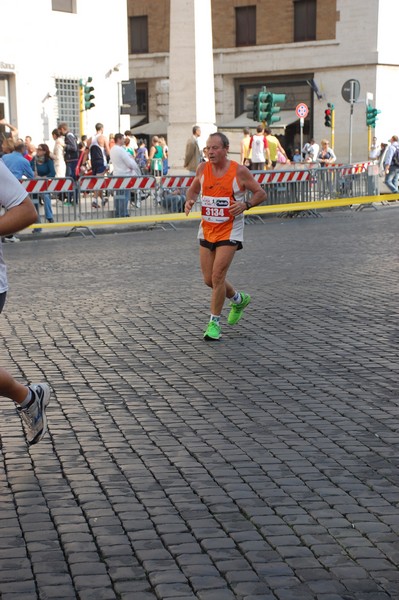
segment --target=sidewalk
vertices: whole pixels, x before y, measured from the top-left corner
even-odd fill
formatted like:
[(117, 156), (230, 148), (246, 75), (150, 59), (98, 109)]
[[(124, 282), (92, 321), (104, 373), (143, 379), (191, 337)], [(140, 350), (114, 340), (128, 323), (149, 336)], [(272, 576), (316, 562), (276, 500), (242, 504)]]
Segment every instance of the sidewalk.
[(22, 380), (40, 381), (47, 377), (55, 392), (48, 410), (49, 436), (28, 451), (19, 417), (8, 401), (2, 400), (0, 427), (0, 600), (399, 600), (399, 475), (398, 324), (399, 270), (397, 258), (399, 211), (387, 209), (334, 213), (325, 218), (276, 219), (247, 226), (244, 250), (236, 255), (230, 280), (254, 298), (240, 324), (228, 328), (226, 304), (221, 342), (205, 343), (201, 337), (208, 318), (209, 291), (201, 282), (195, 226), (124, 232), (106, 236), (34, 239), (4, 246), (11, 289), (0, 327), (3, 338), (2, 364)]

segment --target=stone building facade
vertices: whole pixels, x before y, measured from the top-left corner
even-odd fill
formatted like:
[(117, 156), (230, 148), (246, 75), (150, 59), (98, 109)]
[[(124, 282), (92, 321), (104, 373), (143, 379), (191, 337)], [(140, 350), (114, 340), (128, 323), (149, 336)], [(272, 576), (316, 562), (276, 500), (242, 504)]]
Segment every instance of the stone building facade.
[[(332, 131), (324, 126), (324, 113), (328, 102), (335, 106), (335, 148), (339, 162), (347, 162), (349, 153), (349, 126), (353, 127), (352, 160), (363, 160), (367, 158), (368, 134), (365, 117), (365, 105), (367, 98), (382, 112), (377, 122), (375, 133), (380, 141), (385, 141), (398, 130), (396, 102), (390, 90), (399, 75), (399, 51), (392, 42), (396, 35), (395, 24), (399, 22), (399, 3), (395, 0), (282, 0), (212, 0), (212, 26), (216, 112), (216, 126), (227, 126), (234, 138), (243, 121), (248, 96), (265, 85), (269, 91), (287, 94), (287, 98), (282, 110), (281, 128), (276, 127), (286, 145), (292, 149), (299, 144), (299, 122), (295, 114), (295, 106), (303, 101), (310, 107), (303, 131), (305, 138), (312, 135), (318, 140), (331, 137)], [(168, 91), (170, 2), (175, 0), (159, 0), (155, 3), (144, 4), (127, 0), (129, 35), (129, 75), (137, 81), (142, 114), (149, 123), (157, 119), (168, 123)], [(358, 80), (361, 91), (350, 116), (350, 104), (342, 97), (343, 84), (351, 79)], [(147, 45), (145, 51), (135, 48), (133, 29), (137, 26), (139, 16), (146, 29)]]

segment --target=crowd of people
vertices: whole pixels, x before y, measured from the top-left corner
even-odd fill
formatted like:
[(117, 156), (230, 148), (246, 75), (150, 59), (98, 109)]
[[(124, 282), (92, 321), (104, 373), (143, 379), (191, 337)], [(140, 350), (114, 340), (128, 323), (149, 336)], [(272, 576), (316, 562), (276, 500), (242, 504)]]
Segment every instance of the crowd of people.
[[(61, 123), (52, 132), (53, 146), (42, 142), (36, 146), (30, 136), (20, 137), (17, 129), (2, 119), (0, 124), (9, 129), (8, 135), (2, 139), (1, 152), (4, 163), (19, 180), (26, 178), (57, 178), (70, 177), (76, 181), (82, 176), (91, 175), (99, 177), (107, 175), (124, 176), (151, 175), (157, 177), (167, 174), (169, 169), (167, 142), (163, 136), (153, 136), (148, 149), (146, 139), (137, 139), (130, 130), (121, 133), (105, 135), (103, 123), (96, 123), (94, 134), (90, 137), (83, 134), (79, 140), (69, 129), (67, 123)], [(327, 166), (336, 163), (336, 154), (327, 139), (321, 140), (320, 146), (312, 137), (302, 148), (286, 151), (282, 144), (269, 127), (259, 124), (252, 135), (249, 129), (244, 128), (240, 148), (240, 164), (253, 171), (272, 169), (282, 169), (295, 163), (311, 163), (320, 166)], [(183, 166), (193, 175), (201, 163), (208, 161), (207, 148), (201, 141), (201, 128), (195, 124), (192, 129), (192, 135), (187, 141)], [(370, 160), (380, 160), (383, 155), (387, 157), (384, 163), (386, 182), (391, 191), (398, 191), (399, 166), (388, 164), (393, 152), (386, 152), (374, 137), (370, 150)], [(185, 194), (179, 191), (166, 192), (158, 200), (167, 212), (184, 211)], [(44, 193), (31, 195), (37, 212), (37, 223), (40, 222), (39, 207), (43, 205), (44, 216), (47, 222), (52, 223), (54, 218), (50, 193)], [(129, 215), (129, 203), (132, 199), (129, 190), (121, 190), (114, 193), (114, 217), (125, 217)], [(98, 209), (109, 201), (99, 190), (92, 199), (92, 209)], [(19, 241), (15, 235), (9, 235), (4, 241)], [(76, 186), (74, 201), (78, 202), (78, 190)], [(33, 233), (41, 232), (40, 228), (34, 228)], [(392, 143), (397, 145), (397, 138)]]
[[(168, 158), (168, 147), (164, 136), (153, 136), (149, 150), (145, 139), (137, 139), (129, 129), (123, 133), (105, 135), (103, 123), (96, 123), (94, 136), (89, 137), (83, 134), (79, 140), (64, 121), (52, 131), (53, 146), (41, 142), (36, 146), (30, 136), (20, 137), (17, 129), (2, 118), (0, 124), (8, 131), (1, 141), (1, 156), (5, 164), (18, 179), (49, 178), (60, 178), (69, 177), (76, 181), (82, 176), (89, 175), (102, 176), (109, 175), (138, 176), (147, 174), (157, 176), (166, 175), (169, 169)], [(37, 224), (41, 220), (39, 210), (40, 204), (44, 204), (44, 214), (47, 222), (52, 223), (54, 219), (50, 193), (32, 194), (32, 199), (37, 211)], [(128, 216), (128, 208), (130, 193), (121, 191), (115, 195), (115, 216), (119, 217)], [(98, 192), (92, 202), (92, 209), (98, 208), (108, 200), (102, 197), (102, 193)], [(4, 240), (15, 242), (20, 240), (14, 235), (10, 235)], [(33, 233), (40, 233), (41, 228), (34, 228)], [(77, 190), (73, 201), (78, 202)]]
[(316, 163), (321, 166), (325, 166), (336, 163), (336, 156), (327, 139), (322, 139), (320, 147), (313, 138), (306, 142), (302, 149), (296, 147), (291, 155), (283, 147), (280, 141), (272, 132), (270, 127), (259, 124), (256, 129), (256, 131), (253, 135), (248, 128), (243, 128), (243, 136), (240, 147), (240, 158), (241, 164), (255, 171), (270, 169), (279, 169), (284, 168), (292, 163)]

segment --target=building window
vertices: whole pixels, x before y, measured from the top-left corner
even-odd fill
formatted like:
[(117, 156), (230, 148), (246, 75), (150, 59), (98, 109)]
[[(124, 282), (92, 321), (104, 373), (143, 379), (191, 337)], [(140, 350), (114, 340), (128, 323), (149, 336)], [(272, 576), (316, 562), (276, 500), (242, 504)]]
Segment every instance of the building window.
[(294, 0), (294, 42), (310, 41), (316, 39), (316, 0)]
[(148, 53), (148, 16), (140, 16), (138, 17), (130, 17), (130, 52), (133, 54)]
[(56, 79), (55, 82), (57, 92), (58, 106), (58, 122), (66, 122), (70, 130), (77, 135), (80, 133), (80, 93), (79, 80), (71, 79)]
[(137, 84), (136, 92), (137, 96), (137, 100), (138, 114), (146, 116), (148, 121), (148, 86), (146, 83)]
[(74, 13), (76, 12), (75, 0), (52, 0), (52, 10), (55, 11)]
[(256, 6), (235, 7), (236, 25), (236, 46), (252, 46), (256, 45)]

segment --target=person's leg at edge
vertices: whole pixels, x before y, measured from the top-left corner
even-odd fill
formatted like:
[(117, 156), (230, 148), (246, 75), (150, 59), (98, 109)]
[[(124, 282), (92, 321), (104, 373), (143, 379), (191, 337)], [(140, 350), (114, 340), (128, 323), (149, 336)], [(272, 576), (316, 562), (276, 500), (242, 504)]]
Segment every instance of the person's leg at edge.
[(398, 190), (399, 171), (399, 167), (396, 167), (395, 170), (392, 180), (392, 184), (395, 191), (394, 193), (396, 193)]
[(27, 440), (29, 445), (35, 444), (43, 438), (47, 431), (47, 419), (45, 411), (50, 399), (50, 389), (47, 383), (33, 384), (28, 386), (18, 383), (4, 368), (0, 368), (0, 396), (8, 398), (14, 402), (23, 422), (25, 425)]
[[(8, 398), (12, 400), (17, 404), (21, 404), (25, 401), (29, 394), (29, 390), (27, 386), (20, 384), (3, 368), (0, 367), (0, 395), (4, 397)], [(8, 292), (0, 293), (0, 314), (4, 307), (6, 299), (7, 293)]]
[[(50, 398), (50, 387), (46, 384), (31, 385), (29, 386), (18, 383), (5, 369), (0, 367), (0, 396), (11, 399), (15, 403), (26, 426), (28, 441), (29, 445), (35, 444), (42, 439), (47, 431), (47, 420), (45, 410)], [(6, 296), (6, 291), (0, 294), (0, 314), (5, 304)]]
[[(385, 182), (385, 183), (392, 193), (396, 193), (397, 191), (397, 176), (399, 173), (399, 169), (393, 168), (392, 167), (387, 175), (386, 173)], [(396, 178), (396, 183), (395, 181)]]
[[(211, 303), (210, 306), (211, 311), (210, 324), (207, 326), (214, 329), (214, 334), (210, 335), (208, 329), (205, 333), (205, 338), (219, 339), (221, 330), (220, 325), (220, 317), (226, 297), (230, 298), (234, 296), (235, 292), (234, 288), (226, 278), (227, 272), (234, 257), (236, 250), (236, 246), (223, 245), (216, 247), (214, 251), (200, 245), (200, 264), (205, 284), (212, 289)], [(210, 325), (213, 321), (217, 326)]]
[(21, 405), (30, 395), (30, 391), (28, 387), (17, 382), (4, 368), (0, 368), (0, 395), (4, 397), (8, 398), (12, 400), (17, 404)]

